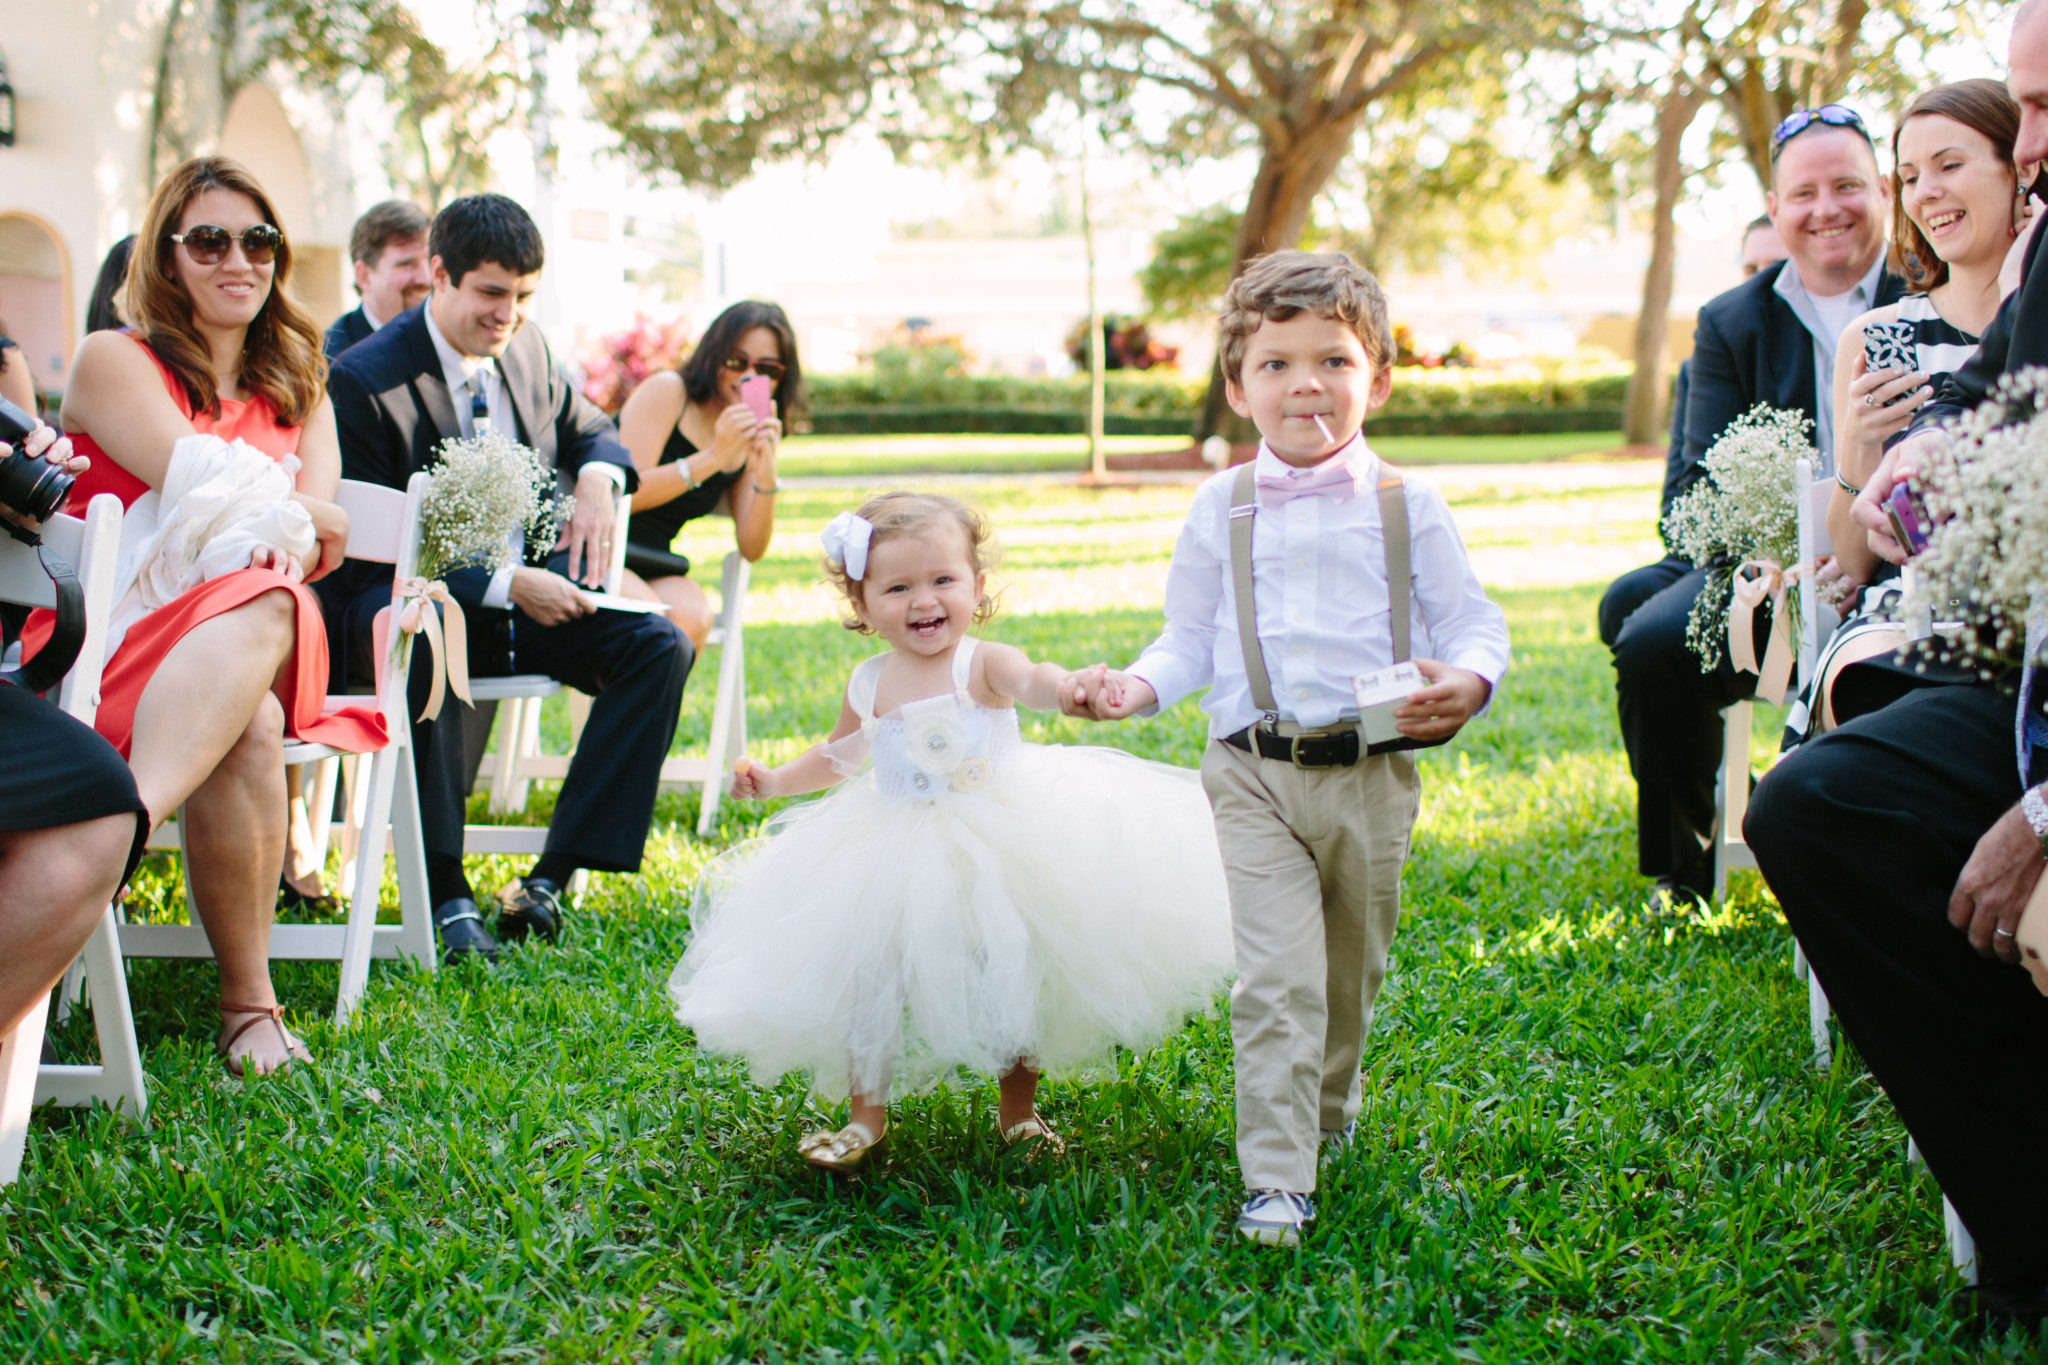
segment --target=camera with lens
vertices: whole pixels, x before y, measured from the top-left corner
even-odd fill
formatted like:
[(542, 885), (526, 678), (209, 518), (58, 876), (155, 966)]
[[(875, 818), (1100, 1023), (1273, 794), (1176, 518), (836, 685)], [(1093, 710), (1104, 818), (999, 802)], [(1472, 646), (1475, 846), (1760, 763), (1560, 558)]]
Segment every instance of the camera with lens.
[(26, 452), (22, 443), (38, 424), (36, 418), (4, 398), (0, 398), (0, 440), (12, 448), (0, 463), (0, 504), (33, 523), (45, 521), (65, 504), (75, 477), (61, 466)]
[(60, 465), (26, 452), (23, 443), (38, 424), (35, 417), (0, 397), (0, 440), (12, 448), (0, 463), (0, 504), (23, 520), (24, 525), (0, 517), (0, 531), (35, 550), (44, 573), (50, 578), (56, 607), (52, 635), (34, 657), (19, 668), (0, 674), (0, 680), (41, 694), (60, 681), (78, 656), (86, 630), (83, 594), (73, 569), (42, 542), (37, 529), (66, 503), (75, 477)]

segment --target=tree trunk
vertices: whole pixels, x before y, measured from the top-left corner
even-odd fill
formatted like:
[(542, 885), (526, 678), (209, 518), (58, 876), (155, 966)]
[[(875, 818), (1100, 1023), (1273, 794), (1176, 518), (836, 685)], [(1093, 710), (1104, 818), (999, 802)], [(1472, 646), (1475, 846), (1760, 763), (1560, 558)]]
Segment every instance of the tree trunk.
[[(1314, 197), (1328, 180), (1348, 148), (1360, 114), (1320, 123), (1299, 132), (1286, 148), (1266, 143), (1238, 231), (1234, 251), (1233, 279), (1252, 256), (1297, 247), (1307, 226)], [(1194, 433), (1196, 442), (1219, 433), (1237, 444), (1259, 439), (1253, 425), (1228, 410), (1219, 355)]]
[(1686, 175), (1681, 159), (1681, 141), (1704, 101), (1699, 91), (1680, 77), (1665, 96), (1659, 107), (1657, 140), (1653, 156), (1655, 199), (1650, 257), (1644, 279), (1641, 302), (1633, 340), (1633, 369), (1625, 392), (1623, 421), (1625, 442), (1632, 445), (1657, 444), (1664, 431), (1667, 392), (1666, 359), (1675, 252), (1674, 212)]

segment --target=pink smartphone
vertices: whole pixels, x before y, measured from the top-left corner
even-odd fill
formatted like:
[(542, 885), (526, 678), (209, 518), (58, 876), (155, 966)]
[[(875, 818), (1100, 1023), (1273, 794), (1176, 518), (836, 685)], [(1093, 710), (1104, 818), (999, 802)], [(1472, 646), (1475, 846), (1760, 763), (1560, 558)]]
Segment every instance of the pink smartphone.
[(775, 416), (772, 381), (762, 375), (750, 374), (740, 382), (739, 393), (741, 400), (751, 411), (764, 420), (772, 420)]

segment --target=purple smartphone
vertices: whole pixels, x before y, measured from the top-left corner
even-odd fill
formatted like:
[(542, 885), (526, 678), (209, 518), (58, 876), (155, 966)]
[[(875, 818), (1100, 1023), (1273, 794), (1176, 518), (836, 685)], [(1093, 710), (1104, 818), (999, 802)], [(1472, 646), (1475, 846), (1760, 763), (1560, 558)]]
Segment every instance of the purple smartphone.
[(739, 395), (743, 403), (756, 415), (764, 420), (772, 420), (775, 415), (773, 393), (774, 383), (763, 375), (751, 374), (740, 382)]
[(1929, 541), (1931, 522), (1924, 502), (1908, 482), (1902, 480), (1894, 484), (1884, 504), (1895, 537), (1909, 555), (1916, 555), (1925, 549)]

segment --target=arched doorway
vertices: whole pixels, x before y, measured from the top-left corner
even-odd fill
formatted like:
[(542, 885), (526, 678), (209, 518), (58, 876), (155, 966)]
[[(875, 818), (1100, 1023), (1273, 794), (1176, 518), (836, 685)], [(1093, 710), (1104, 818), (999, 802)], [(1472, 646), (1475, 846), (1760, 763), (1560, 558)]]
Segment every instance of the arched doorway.
[(315, 223), (311, 174), (301, 140), (279, 98), (265, 86), (253, 83), (240, 91), (230, 107), (220, 137), (219, 152), (244, 164), (271, 199), (282, 222), (277, 225), (290, 237), (294, 258), (292, 293), (322, 323), (341, 313), (340, 250), (315, 244), (309, 239)]
[(40, 391), (49, 393), (62, 391), (73, 343), (70, 262), (62, 240), (47, 222), (21, 210), (0, 211), (0, 329), (20, 346)]

